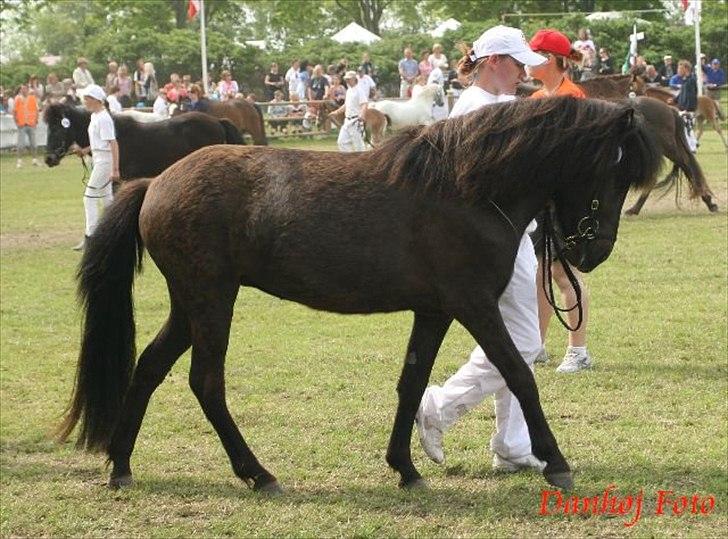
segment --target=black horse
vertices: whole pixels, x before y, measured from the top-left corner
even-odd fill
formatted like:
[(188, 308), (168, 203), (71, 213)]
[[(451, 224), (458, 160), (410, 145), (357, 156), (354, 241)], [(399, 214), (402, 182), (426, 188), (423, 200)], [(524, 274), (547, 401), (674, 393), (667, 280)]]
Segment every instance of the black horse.
[[(234, 472), (256, 490), (279, 491), (277, 480), (259, 463), (240, 433), (226, 405), (224, 366), (234, 304), (241, 284), (315, 308), (342, 313), (414, 311), (414, 323), (398, 387), (399, 401), (386, 459), (401, 475), (401, 486), (414, 488), (423, 482), (411, 459), (410, 442), (414, 418), (439, 348), (453, 320), (457, 320), (475, 337), (521, 404), (536, 457), (548, 463), (543, 473), (550, 484), (571, 487), (572, 475), (542, 412), (534, 376), (519, 354), (503, 322), (497, 303), (511, 276), (519, 243), (529, 222), (551, 201), (566, 237), (568, 261), (582, 271), (591, 271), (608, 257), (616, 240), (621, 208), (629, 188), (652, 183), (661, 157), (652, 138), (630, 105), (566, 98), (496, 104), (457, 118), (401, 132), (371, 152), (349, 154), (281, 149), (212, 146), (193, 153), (154, 179), (139, 180), (123, 188), (90, 239), (79, 269), (79, 289), (86, 315), (73, 402), (59, 434), (65, 439), (80, 420), (79, 446), (106, 451), (113, 466), (109, 485), (115, 487), (131, 484), (130, 458), (150, 397), (182, 353), (192, 346), (190, 385), (229, 456)], [(168, 320), (135, 365), (132, 283), (145, 246), (167, 281), (172, 306)]]
[[(201, 113), (191, 113), (181, 117), (150, 123), (142, 123), (123, 115), (113, 115), (119, 150), (120, 175), (122, 180), (156, 176), (172, 164), (201, 147), (216, 144), (244, 144), (242, 136), (229, 120), (217, 119)], [(44, 119), (48, 126), (48, 136), (45, 162), (50, 167), (58, 165), (74, 142), (82, 147), (89, 147), (88, 127), (91, 113), (84, 108), (57, 103), (48, 105), (44, 113)]]

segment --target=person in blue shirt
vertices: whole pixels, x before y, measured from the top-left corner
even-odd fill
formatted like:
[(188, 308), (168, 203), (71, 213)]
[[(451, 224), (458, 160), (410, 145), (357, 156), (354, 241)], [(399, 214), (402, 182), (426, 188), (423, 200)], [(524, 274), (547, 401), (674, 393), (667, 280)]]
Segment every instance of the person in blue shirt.
[(710, 87), (718, 87), (726, 84), (726, 77), (725, 73), (720, 66), (720, 59), (714, 58), (709, 65), (702, 66), (706, 77), (706, 84)]

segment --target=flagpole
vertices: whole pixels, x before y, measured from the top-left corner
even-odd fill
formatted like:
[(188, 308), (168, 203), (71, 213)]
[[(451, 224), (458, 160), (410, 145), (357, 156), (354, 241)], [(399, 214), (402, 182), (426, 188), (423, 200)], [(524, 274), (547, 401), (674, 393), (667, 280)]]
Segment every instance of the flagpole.
[(703, 84), (702, 82), (703, 76), (701, 60), (700, 26), (701, 10), (701, 4), (700, 0), (694, 0), (693, 8), (695, 43), (695, 51), (696, 63), (695, 74), (697, 85), (697, 94), (699, 97), (703, 95)]
[(200, 28), (201, 52), (202, 74), (202, 80), (204, 87), (203, 92), (206, 96), (209, 88), (207, 65), (206, 36), (205, 25), (205, 15), (204, 0), (200, 0)]

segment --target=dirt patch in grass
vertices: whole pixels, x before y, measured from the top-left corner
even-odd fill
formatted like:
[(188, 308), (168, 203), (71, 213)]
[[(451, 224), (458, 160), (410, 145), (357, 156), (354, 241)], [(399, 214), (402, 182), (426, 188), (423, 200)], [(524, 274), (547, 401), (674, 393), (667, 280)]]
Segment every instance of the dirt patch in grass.
[(0, 247), (3, 251), (21, 249), (39, 249), (67, 245), (69, 249), (78, 243), (82, 237), (82, 233), (80, 231), (64, 229), (66, 230), (52, 230), (21, 232), (13, 232), (0, 234)]

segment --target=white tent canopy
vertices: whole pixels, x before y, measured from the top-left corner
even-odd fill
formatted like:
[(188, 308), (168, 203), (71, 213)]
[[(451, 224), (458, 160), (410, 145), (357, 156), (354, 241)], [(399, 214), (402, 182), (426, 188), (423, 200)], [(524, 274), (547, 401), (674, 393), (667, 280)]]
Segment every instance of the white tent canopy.
[(332, 36), (333, 40), (339, 43), (351, 42), (369, 44), (379, 41), (381, 38), (375, 34), (366, 29), (354, 22), (351, 23)]
[(439, 38), (443, 36), (447, 31), (453, 30), (457, 30), (461, 26), (460, 22), (453, 18), (450, 18), (438, 25), (434, 30), (430, 32), (430, 35), (435, 38)]
[(635, 22), (639, 24), (651, 24), (651, 22), (644, 19), (634, 17), (630, 14), (628, 14), (616, 11), (606, 11), (604, 12), (594, 12), (590, 14), (585, 17), (588, 21), (592, 22), (597, 21), (603, 21), (616, 20), (626, 18)]

